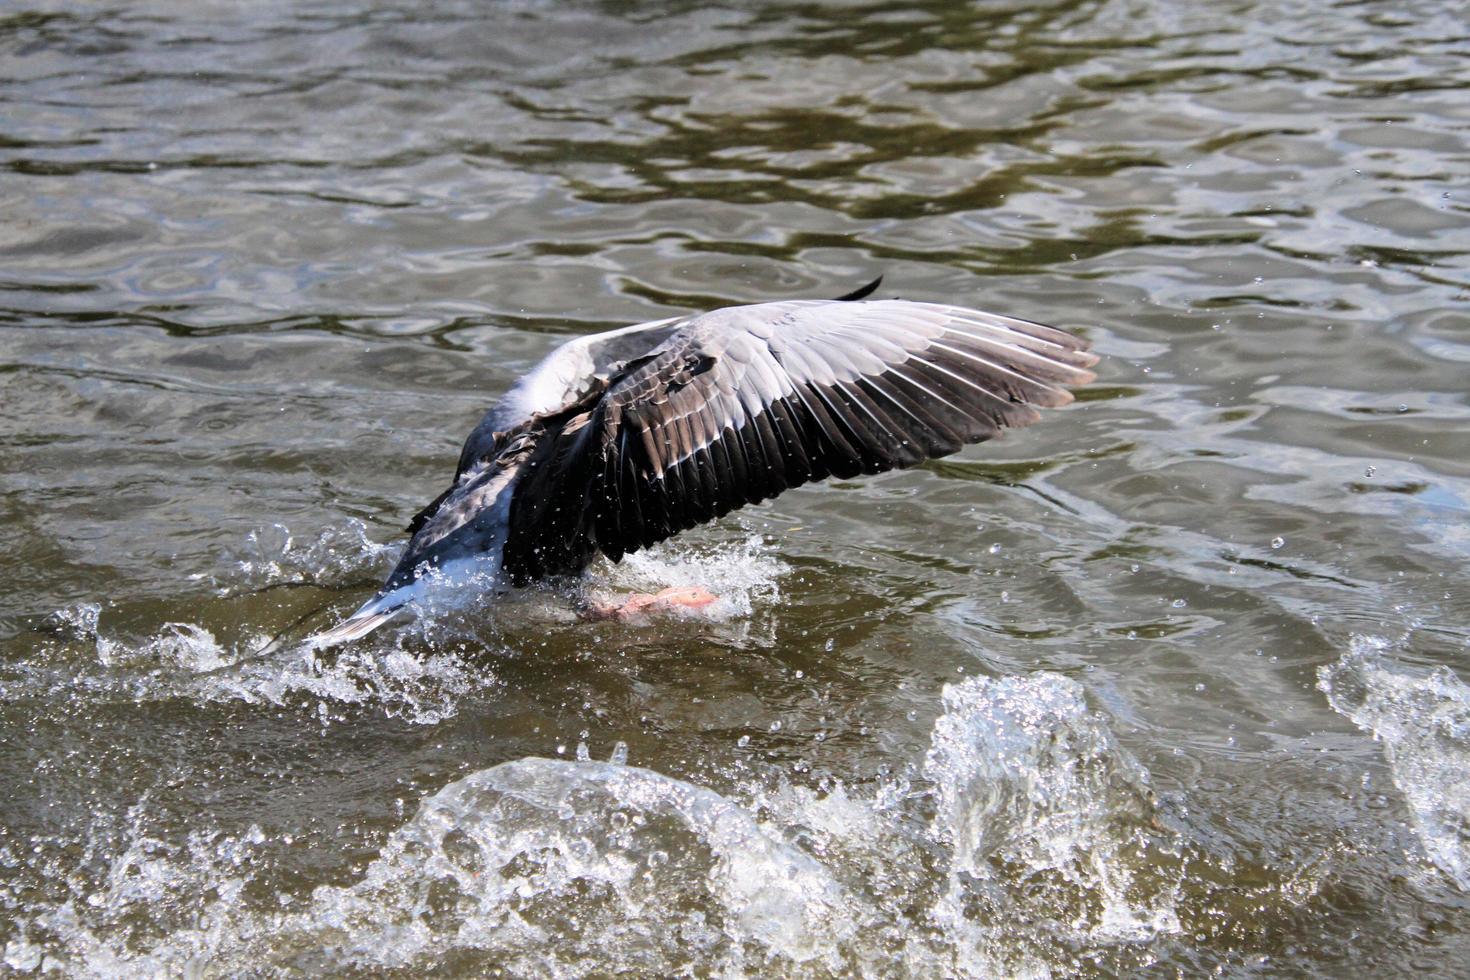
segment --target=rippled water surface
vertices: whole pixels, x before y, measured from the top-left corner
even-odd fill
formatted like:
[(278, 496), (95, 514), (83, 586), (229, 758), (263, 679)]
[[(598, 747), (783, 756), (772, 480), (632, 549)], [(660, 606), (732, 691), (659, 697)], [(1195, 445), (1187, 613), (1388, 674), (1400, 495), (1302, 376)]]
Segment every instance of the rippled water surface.
[[(1470, 949), (1470, 28), (1460, 3), (1183, 2), (953, 3), (46, 4), (19, 0), (0, 14), (0, 969), (73, 975), (246, 974), (973, 976), (1462, 974)], [(579, 334), (720, 304), (844, 293), (882, 272), (885, 295), (974, 305), (1080, 330), (1103, 356), (1098, 383), (1041, 425), (913, 471), (793, 492), (619, 565), (595, 564), (582, 591), (606, 596), (688, 582), (723, 594), (708, 616), (583, 625), (571, 586), (531, 591), (494, 606), (448, 608), (330, 654), (255, 653), (274, 633), (324, 625), (371, 594), (415, 509), (439, 490), (482, 408), (555, 343)]]

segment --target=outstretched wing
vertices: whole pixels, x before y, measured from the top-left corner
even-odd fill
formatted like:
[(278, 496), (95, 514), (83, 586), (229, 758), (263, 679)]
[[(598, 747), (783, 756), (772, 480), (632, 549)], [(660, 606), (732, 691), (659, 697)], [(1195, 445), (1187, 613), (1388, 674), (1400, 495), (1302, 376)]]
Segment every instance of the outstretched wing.
[(695, 316), (601, 393), (551, 420), (515, 492), (503, 567), (517, 582), (582, 570), (599, 549), (614, 560), (748, 503), (755, 503), (809, 481), (885, 471), (948, 454), (1039, 418), (1036, 408), (1062, 406), (1073, 399), (1065, 387), (1093, 380), (1087, 342), (1051, 327), (958, 307), (898, 301), (804, 301), (737, 307)]

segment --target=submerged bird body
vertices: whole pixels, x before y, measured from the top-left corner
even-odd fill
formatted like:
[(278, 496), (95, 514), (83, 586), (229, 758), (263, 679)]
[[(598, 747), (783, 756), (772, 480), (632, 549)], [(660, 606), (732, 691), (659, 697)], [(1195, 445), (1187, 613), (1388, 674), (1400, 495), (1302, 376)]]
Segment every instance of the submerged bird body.
[(451, 577), (472, 567), (510, 585), (583, 570), (599, 552), (614, 560), (735, 509), (828, 476), (846, 478), (914, 465), (1037, 420), (1037, 408), (1061, 406), (1073, 400), (1066, 388), (1093, 380), (1087, 342), (1052, 327), (959, 307), (894, 300), (860, 301), (866, 290), (844, 300), (771, 302), (667, 319), (575, 339), (556, 349), (509, 390), (469, 435), (451, 486), (412, 520), (408, 547), (379, 594), (338, 626), (312, 638), (320, 646), (361, 637), (418, 597), (433, 573)]

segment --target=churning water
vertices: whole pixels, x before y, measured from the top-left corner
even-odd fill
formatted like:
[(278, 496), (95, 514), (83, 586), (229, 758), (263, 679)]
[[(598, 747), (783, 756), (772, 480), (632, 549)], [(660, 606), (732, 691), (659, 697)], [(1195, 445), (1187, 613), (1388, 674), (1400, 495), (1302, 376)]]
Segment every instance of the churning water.
[[(79, 975), (721, 976), (1462, 975), (1470, 954), (1470, 26), (1459, 3), (1126, 0), (1044, 3), (71, 3), (19, 0), (0, 11), (0, 973)], [(1098, 383), (1036, 427), (912, 471), (796, 491), (571, 584), (521, 591), (492, 606), (446, 594), (421, 618), (335, 652), (265, 647), (357, 606), (392, 564), (403, 522), (447, 480), (461, 440), (488, 402), (555, 343), (581, 333), (732, 302), (837, 295), (883, 272), (886, 294), (991, 308), (1084, 332), (1103, 356)], [(704, 585), (723, 597), (700, 615), (585, 624), (576, 603), (669, 585)]]

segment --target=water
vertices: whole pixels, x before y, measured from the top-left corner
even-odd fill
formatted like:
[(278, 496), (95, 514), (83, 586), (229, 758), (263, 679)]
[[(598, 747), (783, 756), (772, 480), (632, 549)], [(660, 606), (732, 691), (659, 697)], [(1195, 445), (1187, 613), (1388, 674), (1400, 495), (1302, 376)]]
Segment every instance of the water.
[[(72, 975), (602, 975), (614, 970), (707, 975), (1457, 975), (1470, 953), (1470, 672), (1470, 305), (1470, 201), (1466, 195), (1470, 31), (1457, 4), (1193, 4), (1159, 0), (1050, 4), (521, 3), (493, 5), (20, 4), (0, 13), (0, 781), (0, 959), (10, 971)], [(568, 587), (529, 590), (492, 609), (454, 603), (341, 652), (258, 654), (276, 632), (323, 626), (364, 599), (392, 563), (403, 522), (447, 479), (461, 439), (494, 396), (561, 338), (715, 304), (844, 293), (882, 271), (886, 294), (976, 305), (1084, 331), (1104, 358), (1099, 382), (1038, 427), (914, 471), (793, 492), (619, 566), (595, 565), (583, 590), (603, 598), (667, 585), (706, 584), (724, 597), (706, 616), (584, 625)]]

